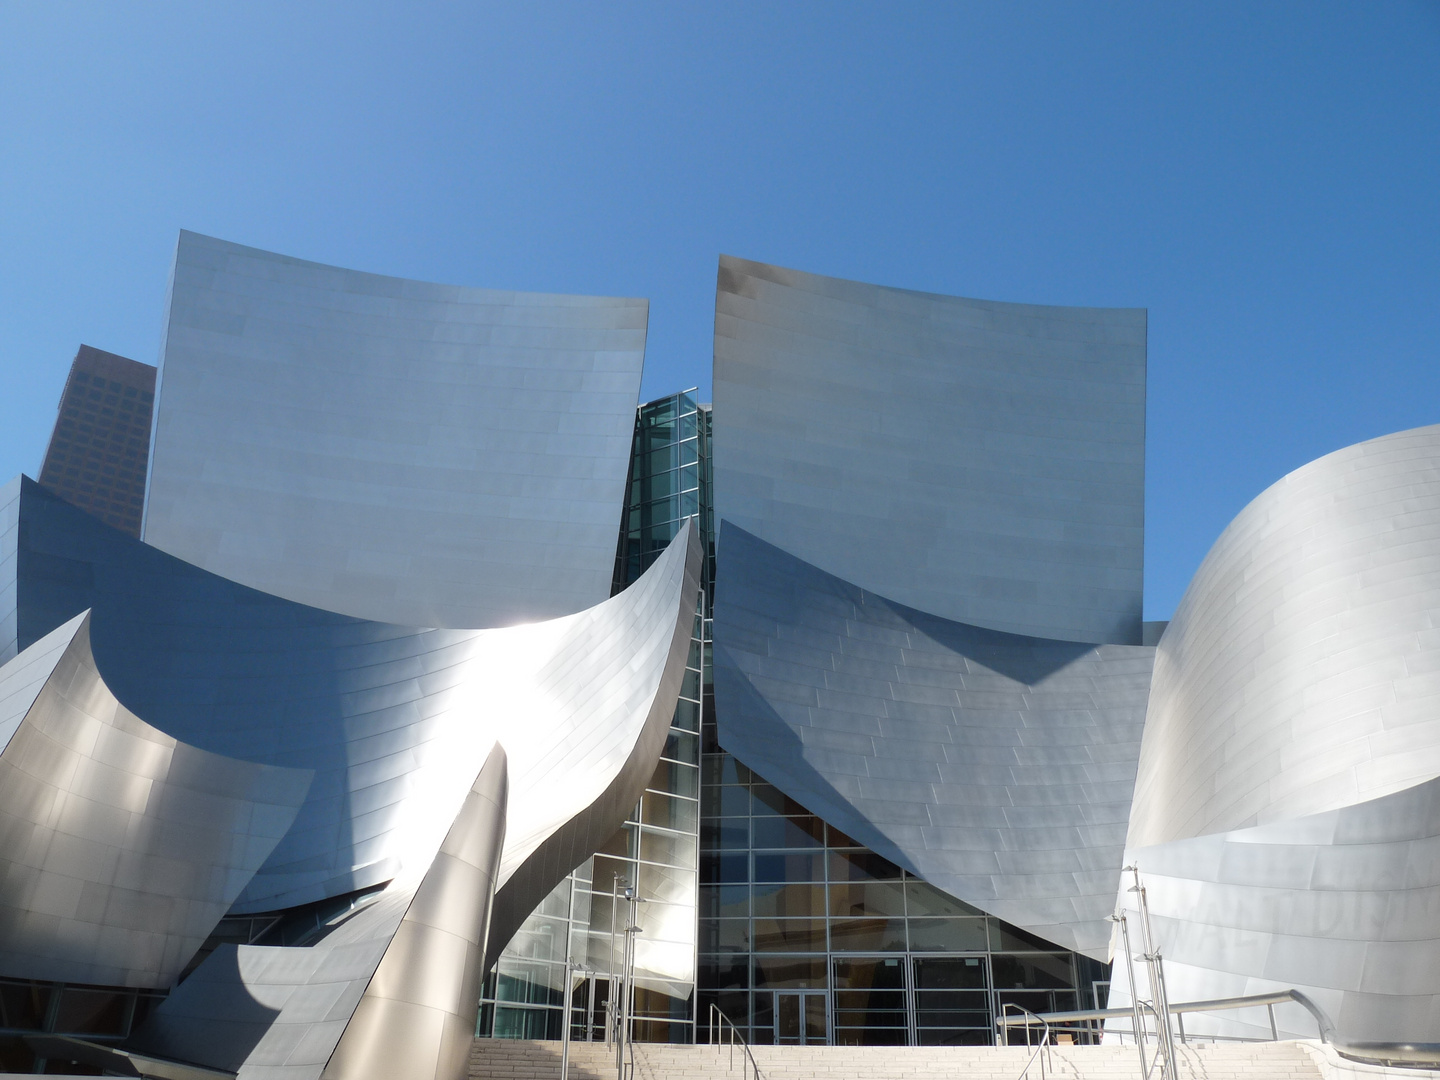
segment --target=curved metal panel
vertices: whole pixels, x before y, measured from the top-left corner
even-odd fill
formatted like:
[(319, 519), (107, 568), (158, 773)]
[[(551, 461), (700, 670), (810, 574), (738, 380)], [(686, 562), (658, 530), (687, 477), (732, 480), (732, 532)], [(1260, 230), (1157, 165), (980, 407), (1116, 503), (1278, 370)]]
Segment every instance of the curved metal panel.
[[(1292, 988), (1303, 991), (1329, 1014), (1345, 1041), (1407, 1041), (1432, 1037), (1440, 1027), (1440, 919), (1440, 780), (1431, 780), (1406, 790), (1347, 807), (1269, 824), (1131, 850), (1126, 856), (1141, 869), (1157, 941), (1165, 960), (1165, 978), (1171, 1002), (1202, 1000)], [(1186, 1015), (1187, 1033), (1269, 1039), (1269, 1017), (1263, 1007), (1248, 1011)], [(1315, 1038), (1315, 1021), (1297, 1004), (1274, 1009), (1281, 1038)], [(1125, 963), (1115, 963), (1111, 1004), (1121, 1008), (1130, 1001)], [(1134, 897), (1122, 891), (1121, 902), (1134, 905)]]
[(785, 793), (886, 857), (953, 895), (1060, 945), (1103, 958), (1135, 776), (1153, 649), (1136, 646), (1095, 646), (1012, 635), (945, 620), (892, 602), (806, 564), (726, 522), (720, 540), (714, 630), (716, 714), (720, 744)]
[(721, 256), (718, 278), (714, 354), (714, 470), (716, 515), (849, 582), (941, 617), (1014, 633), (1098, 643), (1141, 643), (1146, 327), (1144, 310), (1050, 307), (971, 300), (857, 283)]
[[(507, 841), (501, 888), (497, 892), (487, 969), (535, 906), (570, 872), (610, 839), (639, 801), (663, 750), (684, 676), (699, 588), (703, 549), (694, 521), (679, 531), (661, 558), (623, 595), (639, 590), (629, 625), (606, 629), (594, 624), (587, 629), (596, 647), (582, 654), (580, 664), (551, 665), (551, 679), (562, 674), (572, 686), (581, 676), (599, 683), (590, 672), (601, 665), (627, 672), (627, 683), (608, 676), (608, 692), (624, 694), (624, 714), (633, 718), (623, 725), (594, 725), (585, 737), (568, 740), (563, 755), (547, 755), (514, 770), (517, 795), (512, 804), (511, 826), (520, 834)], [(645, 633), (644, 645), (637, 648), (636, 631)], [(557, 790), (571, 793), (567, 800), (555, 800)]]
[(531, 294), (430, 284), (324, 266), (182, 231), (173, 269), (158, 391), (144, 530), (145, 541), (230, 579), (295, 601), (372, 620), (417, 626), (490, 627), (574, 613), (609, 596), (619, 512), (623, 500), (648, 319), (646, 300)]
[(477, 778), (461, 810), (422, 881), (322, 1075), (339, 1080), (464, 1080), (476, 1026), (492, 900), (498, 877), (505, 833), (506, 775), (504, 751), (497, 745)]
[[(240, 897), (237, 912), (274, 910), (383, 883), (394, 876), (432, 770), (479, 767), (454, 753), (457, 739), (469, 748), (486, 723), (502, 725), (516, 797), (532, 803), (511, 815), (512, 839), (502, 877), (507, 881), (554, 833), (561, 837), (546, 848), (561, 863), (577, 848), (563, 827), (579, 806), (598, 802), (615, 777), (624, 774), (639, 731), (654, 739), (653, 709), (668, 717), (675, 704), (675, 636), (688, 634), (694, 610), (697, 540), (685, 536), (630, 589), (584, 613), (528, 626), (489, 631), (425, 630), (365, 622), (274, 598), (220, 578), (110, 530), (26, 480), (22, 500), (20, 624), (36, 628), (92, 606), (95, 658), (120, 700), (165, 731), (214, 753), (315, 770), (315, 781), (294, 825)], [(561, 758), (549, 759), (548, 723), (573, 731)], [(541, 782), (568, 785), (578, 801), (572, 804), (540, 793)], [(551, 886), (592, 850), (586, 839), (578, 856), (558, 869), (544, 863)], [(632, 798), (602, 832), (619, 824)]]
[(1289, 474), (1250, 503), (1217, 540), (1194, 577), (1159, 644), (1128, 846), (1139, 847), (1291, 818), (1361, 802), (1440, 776), (1440, 425), (1370, 440), (1327, 455)]
[(0, 973), (20, 978), (145, 987), (169, 986), (294, 820), (310, 783), (310, 771), (246, 763), (195, 749), (145, 723), (115, 700), (96, 668), (90, 648), (89, 617), (82, 614), (0, 668), (0, 702), (13, 699), (11, 683), (31, 688), (38, 673), (46, 675), (0, 757)]
[[(412, 774), (412, 789), (395, 829), (394, 880), (367, 906), (311, 948), (221, 947), (165, 1000), (136, 1040), (136, 1049), (254, 1076), (317, 1078), (330, 1062), (330, 1076), (458, 1077), (474, 1024), (490, 890), (498, 886), (521, 919), (590, 850), (575, 851), (591, 836), (598, 847), (623, 818), (655, 763), (675, 701), (694, 615), (700, 548), (692, 527), (630, 589), (593, 610), (545, 624), (476, 633), (463, 684), (448, 704), (453, 726), (435, 734), (436, 752)], [(492, 851), (500, 825), (497, 762), (509, 761), (503, 849)], [(501, 923), (499, 896), (490, 907), (488, 939), (502, 945), (509, 932)], [(496, 739), (503, 748), (479, 767)]]

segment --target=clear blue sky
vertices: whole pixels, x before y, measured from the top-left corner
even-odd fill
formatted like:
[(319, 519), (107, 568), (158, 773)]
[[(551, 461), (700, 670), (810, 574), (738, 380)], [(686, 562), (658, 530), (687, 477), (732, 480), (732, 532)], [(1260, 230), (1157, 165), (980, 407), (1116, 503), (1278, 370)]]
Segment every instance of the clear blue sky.
[(80, 342), (155, 363), (169, 260), (181, 227), (304, 258), (402, 276), (489, 287), (650, 297), (645, 396), (696, 384), (708, 395), (716, 256), (722, 252), (864, 281), (989, 299), (1150, 309), (1146, 617), (1167, 618), (1207, 548), (1244, 503), (1291, 468), (1354, 441), (1440, 420), (1440, 2), (1036, 4), (777, 3), (537, 4), (79, 4), (0, 1), (0, 479), (37, 470), (68, 364)]

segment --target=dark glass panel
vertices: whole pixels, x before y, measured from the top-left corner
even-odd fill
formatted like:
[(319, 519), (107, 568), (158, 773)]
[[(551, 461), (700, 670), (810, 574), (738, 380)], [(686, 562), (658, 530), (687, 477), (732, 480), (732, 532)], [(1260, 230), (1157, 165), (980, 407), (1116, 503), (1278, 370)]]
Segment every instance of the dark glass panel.
[(692, 732), (698, 732), (700, 723), (699, 703), (679, 698), (677, 702), (674, 716), (671, 725)]
[(907, 1032), (904, 1027), (860, 1028), (842, 1027), (837, 1024), (834, 1034), (835, 1045), (865, 1046), (886, 1045), (907, 1046)]
[(902, 876), (901, 869), (877, 854), (868, 852), (831, 852), (829, 860), (830, 881), (900, 880)]
[(991, 958), (995, 989), (1069, 989), (1073, 987), (1073, 970), (1069, 955), (1064, 954), (1014, 956), (996, 955)]
[(689, 1024), (670, 1021), (643, 1019), (636, 1019), (634, 1023), (633, 1036), (636, 1041), (654, 1043), (687, 1043), (691, 1041), (691, 1028)]
[(28, 1074), (33, 1072), (35, 1056), (21, 1036), (0, 1037), (0, 1074)]
[(51, 998), (51, 987), (45, 984), (7, 980), (0, 983), (0, 1027), (25, 1030), (39, 1030), (44, 1022)]
[(495, 1038), (530, 1039), (557, 1039), (561, 1037), (561, 1009), (529, 1009), (499, 1006), (495, 1009), (494, 1034)]
[(903, 895), (900, 882), (859, 882), (855, 883), (832, 883), (830, 890), (830, 913), (835, 916), (850, 917), (881, 916), (903, 916)]
[(910, 950), (919, 952), (932, 951), (939, 952), (948, 951), (963, 952), (984, 951), (986, 947), (986, 920), (982, 918), (945, 918), (911, 919), (909, 923)]
[(120, 1035), (126, 1034), (126, 1010), (129, 994), (122, 992), (66, 988), (62, 992), (54, 1030), (58, 1033)]
[(866, 952), (889, 951), (905, 951), (904, 919), (836, 919), (831, 921), (831, 947), (833, 951)]
[(745, 990), (749, 985), (749, 962), (745, 955), (728, 956), (724, 955), (702, 955), (699, 959), (697, 972), (699, 985), (711, 990)]
[(749, 857), (745, 854), (707, 855), (700, 858), (700, 867), (701, 881), (707, 884), (719, 884), (742, 883), (748, 881), (748, 867)]
[(699, 925), (699, 947), (701, 951), (715, 953), (748, 952), (750, 948), (750, 940), (749, 923), (748, 919), (725, 918), (723, 919), (703, 919)]
[(755, 985), (756, 989), (769, 988), (810, 988), (823, 989), (826, 984), (824, 956), (783, 956), (770, 954), (753, 956)]
[(823, 919), (790, 919), (756, 918), (754, 922), (754, 947), (757, 951), (776, 952), (825, 952), (825, 923)]
[[(693, 766), (698, 760), (699, 754), (698, 736), (692, 733), (672, 730), (668, 733), (662, 756)], [(694, 783), (698, 784), (698, 772)], [(699, 792), (692, 793), (692, 797)]]
[(823, 846), (823, 824), (820, 819), (812, 817), (791, 817), (757, 816), (754, 821), (754, 846), (758, 848), (811, 848)]
[(991, 950), (997, 952), (1028, 952), (1032, 951), (1051, 952), (1056, 950), (1055, 944), (1037, 936), (997, 920), (991, 920)]
[(918, 957), (913, 961), (916, 991), (966, 990), (983, 990), (987, 988), (986, 959), (981, 957), (947, 958)]
[(689, 1015), (689, 998), (676, 996), (654, 988), (637, 985), (634, 994), (634, 1015), (655, 1018), (663, 1018), (673, 1020), (687, 1019)]
[(917, 1031), (917, 1045), (925, 1046), (993, 1045), (994, 1040), (992, 1029), (928, 1029), (922, 1028)]
[(754, 911), (757, 916), (788, 918), (822, 917), (825, 913), (825, 890), (823, 885), (797, 884), (761, 884), (754, 887)]
[(838, 958), (834, 960), (835, 985), (837, 989), (903, 991), (905, 987), (904, 970), (900, 958), (881, 957), (877, 958)]
[(707, 818), (702, 820), (700, 837), (701, 845), (707, 849), (744, 849), (749, 847), (749, 820), (742, 818), (721, 819), (717, 818)]
[(979, 910), (945, 893), (922, 881), (910, 877), (904, 884), (909, 915), (960, 916), (971, 916), (984, 917)]
[(718, 816), (745, 816), (749, 815), (750, 799), (749, 788), (728, 786), (709, 789), (707, 794), (705, 811), (707, 815)]
[(777, 853), (755, 852), (754, 857), (754, 880), (758, 882), (800, 882), (824, 880), (824, 855), (822, 851), (811, 853)]
[(755, 796), (755, 811), (757, 815), (770, 814), (802, 816), (809, 817), (811, 813), (804, 807), (772, 786), (762, 781), (758, 781), (753, 784)]

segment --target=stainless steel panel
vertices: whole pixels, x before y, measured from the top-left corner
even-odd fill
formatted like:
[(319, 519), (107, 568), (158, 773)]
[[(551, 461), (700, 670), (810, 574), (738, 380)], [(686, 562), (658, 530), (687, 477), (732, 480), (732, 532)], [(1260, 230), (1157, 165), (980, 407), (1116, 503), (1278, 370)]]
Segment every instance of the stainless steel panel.
[(722, 256), (718, 273), (714, 354), (714, 479), (717, 516), (856, 586), (946, 618), (1008, 632), (1096, 643), (1141, 644), (1146, 316), (1140, 309), (1065, 308), (977, 301), (858, 283)]
[[(586, 612), (541, 624), (475, 633), (460, 680), (430, 737), (439, 744), (413, 773), (392, 825), (393, 879), (374, 901), (309, 948), (248, 946), (220, 948), (169, 996), (135, 1041), (148, 1052), (238, 1071), (242, 1077), (462, 1077), (489, 942), (496, 953), (513, 930), (499, 923), (502, 899), (521, 919), (577, 861), (615, 831), (655, 768), (677, 697), (697, 598), (700, 544), (690, 528), (631, 589)], [(508, 796), (495, 777), (502, 757), (508, 767)], [(504, 805), (504, 845), (498, 839)]]
[(1061, 945), (1102, 959), (1106, 954), (1115, 883), (1120, 866), (1154, 648), (1043, 640), (969, 626), (908, 608), (824, 572), (726, 522), (722, 529), (716, 585), (714, 668), (719, 743), (794, 800), (889, 859), (964, 901)]
[(145, 987), (169, 987), (295, 819), (311, 782), (311, 772), (236, 761), (189, 747), (146, 723), (117, 701), (97, 669), (90, 647), (90, 614), (78, 615), (0, 668), (0, 833), (7, 841), (0, 845), (0, 974), (17, 978)]
[(1388, 435), (1332, 453), (1298, 469), (1262, 493), (1237, 516), (1205, 557), (1159, 643), (1129, 843), (1139, 847), (1311, 814), (1372, 799), (1440, 775), (1440, 640), (1436, 630), (1440, 585), (1440, 425)]
[[(504, 733), (517, 797), (528, 805), (513, 815), (504, 882), (536, 855), (525, 891), (547, 892), (535, 883), (575, 866), (608, 837), (587, 832), (601, 818), (618, 826), (653, 772), (681, 679), (698, 585), (699, 542), (686, 535), (630, 590), (575, 616), (503, 630), (430, 630), (364, 622), (261, 594), (198, 569), (115, 532), (25, 480), (21, 499), (26, 573), (18, 579), (20, 625), (50, 625), (92, 606), (96, 661), (119, 696), (163, 731), (210, 752), (315, 771), (315, 781), (296, 821), (237, 901), (238, 913), (275, 910), (383, 883), (396, 875), (432, 770), (465, 769), (484, 724)], [(580, 806), (600, 800), (609, 808), (598, 817), (565, 824), (575, 807), (546, 793), (545, 784), (565, 785)], [(509, 926), (510, 891), (502, 887), (496, 918)], [(645, 733), (632, 760), (638, 728)]]
[(648, 312), (646, 300), (517, 293), (416, 282), (324, 266), (182, 231), (173, 268), (157, 393), (144, 533), (146, 541), (206, 569), (287, 599), (373, 620), (411, 625), (467, 628), (499, 626), (573, 613), (608, 597), (643, 360)]

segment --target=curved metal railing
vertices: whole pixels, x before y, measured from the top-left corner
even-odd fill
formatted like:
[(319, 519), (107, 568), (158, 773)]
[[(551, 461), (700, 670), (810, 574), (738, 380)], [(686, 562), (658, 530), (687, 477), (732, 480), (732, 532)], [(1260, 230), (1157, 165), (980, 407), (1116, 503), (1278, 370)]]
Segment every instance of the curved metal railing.
[(743, 1052), (742, 1066), (748, 1066), (743, 1075), (750, 1076), (752, 1069), (754, 1080), (763, 1080), (759, 1067), (747, 1042), (739, 1030), (715, 1003), (711, 1002), (709, 1006), (709, 1014), (707, 1022), (711, 1042), (717, 1047), (717, 1057), (723, 1040), (728, 1032), (728, 1043), (730, 1050), (729, 1069), (734, 1070), (734, 1051), (737, 1040)]
[[(1023, 1026), (1025, 1030), (1027, 1049), (1030, 1045), (1030, 1029), (1034, 1022), (1038, 1022), (1042, 1028), (1040, 1040), (1030, 1055), (1020, 1075), (1021, 1080), (1028, 1076), (1028, 1070), (1039, 1057), (1041, 1080), (1045, 1080), (1050, 1041), (1050, 1023), (1045, 1017), (1013, 1002), (1004, 1002), (1001, 1009), (1001, 1017), (997, 1022), (1003, 1044), (1009, 1046), (1008, 1033), (1010, 1027)], [(1014, 1008), (1019, 1015), (1012, 1018), (1008, 1010)]]

